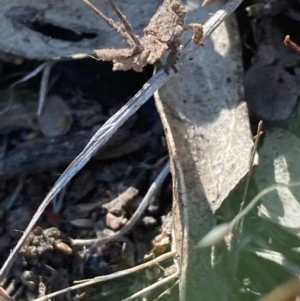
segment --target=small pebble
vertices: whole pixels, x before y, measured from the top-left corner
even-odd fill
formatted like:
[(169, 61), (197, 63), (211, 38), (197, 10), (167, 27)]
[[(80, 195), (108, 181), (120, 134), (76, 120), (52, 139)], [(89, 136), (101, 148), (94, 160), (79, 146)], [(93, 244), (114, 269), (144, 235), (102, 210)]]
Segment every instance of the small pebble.
[(111, 213), (108, 213), (106, 216), (106, 226), (115, 231), (118, 230), (123, 227), (123, 225), (128, 221), (122, 216), (116, 216)]
[(152, 228), (156, 226), (157, 226), (158, 222), (157, 221), (154, 217), (150, 216), (146, 216), (142, 219), (142, 223), (145, 227), (150, 228)]

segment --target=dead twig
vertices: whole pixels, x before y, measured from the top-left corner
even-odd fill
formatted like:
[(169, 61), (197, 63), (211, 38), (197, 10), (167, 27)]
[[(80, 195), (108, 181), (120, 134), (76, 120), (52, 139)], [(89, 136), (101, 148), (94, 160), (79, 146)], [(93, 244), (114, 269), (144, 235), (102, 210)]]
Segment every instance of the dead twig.
[(77, 239), (73, 240), (73, 245), (87, 245), (96, 243), (97, 244), (104, 244), (110, 241), (115, 240), (119, 238), (129, 231), (140, 218), (146, 209), (149, 205), (151, 199), (156, 192), (157, 191), (168, 174), (170, 169), (170, 163), (168, 162), (161, 171), (155, 180), (150, 187), (147, 193), (132, 217), (124, 226), (121, 230), (112, 235), (108, 237), (97, 239)]
[(173, 251), (162, 255), (150, 261), (131, 268), (121, 271), (116, 272), (112, 274), (103, 276), (99, 276), (92, 279), (84, 280), (80, 281), (80, 283), (50, 294), (44, 296), (36, 299), (32, 301), (44, 301), (53, 297), (78, 289), (97, 283), (106, 281), (118, 278), (123, 276), (128, 275), (146, 268), (154, 265), (160, 262), (173, 257), (177, 254)]
[(124, 31), (122, 27), (118, 25), (110, 18), (109, 18), (106, 16), (97, 8), (91, 3), (87, 0), (82, 0), (98, 15), (111, 27), (126, 40), (130, 41), (130, 37), (129, 37), (127, 32)]
[[(126, 105), (125, 105), (100, 128), (92, 138), (83, 150), (72, 162), (59, 178), (45, 198), (34, 215), (31, 221), (23, 233), (17, 244), (8, 257), (0, 271), (0, 283), (4, 280), (12, 265), (15, 260), (18, 253), (22, 247), (32, 229), (43, 212), (50, 202), (87, 163), (91, 158), (117, 131), (124, 123), (131, 116), (153, 95), (155, 91), (162, 87), (175, 73), (175, 70), (170, 66), (167, 71), (163, 70), (158, 71), (131, 99)], [(223, 22), (226, 17), (233, 13), (243, 0), (229, 0), (225, 6), (214, 14), (204, 25), (204, 30), (203, 41)], [(202, 45), (192, 42), (187, 45), (178, 61), (174, 66), (179, 71), (184, 65)], [(83, 57), (79, 53), (77, 57)]]
[(177, 273), (175, 273), (167, 277), (162, 279), (151, 285), (150, 285), (143, 289), (137, 292), (131, 296), (125, 299), (122, 299), (122, 301), (127, 301), (134, 300), (139, 297), (150, 291), (155, 289), (173, 280), (177, 279), (179, 274)]
[(45, 67), (47, 64), (47, 62), (40, 64), (36, 69), (35, 69), (28, 74), (26, 75), (22, 78), (11, 85), (10, 88), (14, 87), (15, 86), (20, 83), (24, 82), (39, 74)]
[(242, 201), (240, 207), (240, 213), (243, 209), (243, 208), (246, 198), (248, 190), (252, 172), (255, 157), (256, 151), (257, 153), (258, 145), (259, 141), (262, 134), (262, 129), (263, 121), (259, 121), (257, 131), (257, 133), (254, 138), (255, 140), (255, 141), (252, 152), (251, 157), (249, 164), (249, 170), (248, 175), (246, 181), (245, 189), (243, 195)]
[(122, 208), (132, 200), (139, 195), (139, 190), (134, 187), (130, 186), (122, 193), (112, 200), (102, 206), (102, 207), (106, 209), (111, 213), (118, 216), (122, 214)]
[(159, 298), (160, 300), (163, 296), (170, 295), (170, 293), (173, 289), (173, 288), (177, 286), (179, 282), (179, 280), (178, 280), (174, 282), (174, 284), (163, 292), (155, 299), (152, 301), (159, 301)]

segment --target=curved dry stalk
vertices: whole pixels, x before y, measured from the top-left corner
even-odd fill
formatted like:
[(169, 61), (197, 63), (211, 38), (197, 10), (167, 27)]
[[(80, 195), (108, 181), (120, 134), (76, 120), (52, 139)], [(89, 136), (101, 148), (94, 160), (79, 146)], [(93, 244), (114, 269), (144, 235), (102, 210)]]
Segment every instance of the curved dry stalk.
[(257, 153), (258, 145), (259, 141), (262, 134), (262, 128), (263, 122), (261, 119), (258, 124), (257, 133), (255, 136), (255, 142), (252, 151), (251, 158), (249, 164), (249, 170), (248, 175), (246, 181), (245, 189), (243, 195), (242, 201), (240, 207), (240, 213), (243, 209), (249, 187), (251, 177), (254, 163), (255, 157), (256, 151)]
[(165, 284), (169, 282), (178, 278), (179, 273), (175, 273), (168, 276), (167, 277), (160, 280), (155, 283), (154, 283), (139, 291), (129, 297), (125, 299), (122, 299), (122, 301), (127, 301), (134, 300), (139, 297), (152, 290), (156, 289), (156, 288)]
[(108, 237), (101, 238), (95, 239), (75, 239), (71, 242), (75, 245), (85, 245), (94, 244), (101, 245), (117, 239), (121, 237), (131, 229), (140, 218), (146, 209), (149, 205), (152, 197), (160, 187), (163, 182), (168, 174), (170, 170), (170, 164), (168, 161), (155, 180), (150, 187), (139, 206), (131, 218), (124, 226), (121, 230)]
[[(175, 73), (174, 68), (169, 67), (166, 73), (164, 69), (159, 71), (131, 98), (131, 100), (126, 104), (114, 115), (97, 131), (83, 150), (73, 161), (61, 175), (43, 201), (34, 215), (17, 244), (8, 257), (0, 271), (0, 283), (4, 280), (24, 243), (40, 216), (51, 201), (67, 184), (87, 163), (91, 158), (117, 131), (124, 123), (130, 117), (153, 95), (155, 91), (162, 87)], [(223, 8), (219, 10), (203, 25), (204, 29), (203, 41), (223, 22), (225, 18), (235, 11), (236, 8), (241, 4), (243, 0), (229, 0)], [(184, 63), (188, 61), (201, 46), (193, 41), (187, 45), (178, 61), (174, 66), (178, 71), (184, 67)], [(79, 54), (72, 57), (80, 58), (83, 55)]]
[(265, 195), (274, 190), (278, 188), (287, 188), (291, 187), (300, 186), (300, 182), (291, 183), (287, 184), (283, 183), (278, 183), (270, 186), (266, 188), (256, 195), (250, 203), (238, 214), (236, 216), (232, 221), (227, 223), (223, 223), (217, 226), (201, 239), (197, 245), (197, 248), (202, 248), (206, 247), (211, 246), (221, 241), (229, 234), (230, 234), (233, 228), (242, 218), (246, 216), (259, 200)]
[(167, 259), (174, 257), (176, 254), (175, 250), (164, 254), (150, 261), (131, 268), (116, 272), (108, 275), (100, 276), (90, 279), (80, 281), (80, 283), (69, 287), (49, 294), (39, 298), (32, 300), (35, 301), (44, 301), (51, 298), (83, 287), (89, 286), (93, 284), (110, 280), (118, 278), (123, 276), (128, 275), (146, 268), (156, 264)]
[(11, 88), (17, 85), (18, 84), (26, 81), (37, 75), (47, 66), (48, 62), (44, 62), (32, 71), (17, 81), (13, 83), (10, 87)]
[(171, 287), (168, 288), (164, 291), (155, 299), (152, 301), (158, 301), (164, 296), (170, 295), (170, 293), (173, 289), (174, 288), (179, 284), (179, 280), (176, 280)]

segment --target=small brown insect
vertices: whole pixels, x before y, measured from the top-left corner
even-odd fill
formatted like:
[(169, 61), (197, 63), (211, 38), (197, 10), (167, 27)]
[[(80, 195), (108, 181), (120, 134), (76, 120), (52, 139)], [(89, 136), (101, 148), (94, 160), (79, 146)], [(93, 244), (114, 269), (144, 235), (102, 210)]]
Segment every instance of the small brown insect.
[(168, 50), (171, 50), (167, 60), (167, 66), (171, 66), (175, 63), (182, 48), (180, 38), (184, 30), (192, 29), (196, 32), (193, 39), (197, 43), (201, 42), (203, 35), (203, 27), (199, 24), (184, 25), (185, 17), (185, 8), (181, 0), (164, 0), (154, 16), (151, 19), (148, 25), (144, 30), (144, 36), (141, 38), (135, 35), (128, 21), (116, 5), (113, 0), (108, 0), (122, 22), (121, 26), (117, 25), (114, 21), (106, 16), (92, 4), (87, 0), (82, 0), (87, 4), (105, 21), (128, 42), (130, 48), (120, 49), (103, 49), (95, 50), (96, 55), (103, 61), (113, 61), (113, 70), (127, 70), (132, 69), (138, 72), (142, 71), (144, 66), (148, 64), (153, 64), (160, 59), (163, 53)]

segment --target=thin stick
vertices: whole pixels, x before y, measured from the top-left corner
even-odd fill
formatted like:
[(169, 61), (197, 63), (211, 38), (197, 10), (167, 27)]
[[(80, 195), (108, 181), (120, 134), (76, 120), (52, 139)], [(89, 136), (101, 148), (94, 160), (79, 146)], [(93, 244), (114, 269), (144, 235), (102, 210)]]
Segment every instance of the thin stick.
[(127, 41), (129, 42), (130, 41), (130, 37), (128, 33), (126, 32), (119, 26), (110, 18), (109, 18), (104, 14), (88, 0), (82, 0), (98, 15), (112, 28), (119, 34)]
[(88, 286), (92, 285), (93, 284), (110, 280), (118, 278), (123, 276), (128, 275), (146, 268), (165, 260), (173, 257), (177, 254), (174, 250), (173, 252), (169, 252), (158, 257), (154, 259), (153, 260), (139, 265), (125, 270), (116, 272), (109, 275), (99, 276), (92, 279), (86, 280), (85, 281), (75, 285), (69, 287), (49, 294), (39, 298), (32, 300), (35, 301), (43, 301), (70, 291)]
[(24, 76), (24, 77), (17, 81), (13, 83), (10, 87), (11, 88), (15, 86), (20, 83), (24, 82), (30, 79), (35, 76), (44, 69), (47, 63), (47, 62), (40, 64), (36, 69), (35, 69), (28, 74)]
[(138, 208), (130, 219), (121, 230), (108, 237), (101, 238), (97, 239), (75, 239), (71, 242), (75, 245), (86, 245), (96, 243), (97, 245), (101, 244), (101, 245), (117, 239), (121, 237), (131, 229), (140, 218), (146, 209), (149, 205), (151, 199), (156, 192), (159, 188), (168, 174), (170, 170), (170, 163), (168, 162), (161, 171), (155, 180), (150, 187), (147, 193), (140, 204)]
[(142, 46), (139, 39), (134, 33), (134, 32), (131, 26), (126, 17), (117, 6), (113, 0), (109, 0), (110, 3), (112, 7), (115, 11), (122, 22), (127, 32), (135, 43), (138, 46), (142, 48)]
[(177, 280), (171, 287), (167, 289), (163, 292), (155, 299), (152, 301), (157, 301), (164, 296), (169, 295), (170, 295), (170, 293), (173, 289), (173, 288), (179, 284), (179, 280)]
[(259, 121), (257, 131), (257, 133), (255, 137), (255, 141), (252, 152), (251, 157), (249, 164), (249, 170), (246, 181), (246, 184), (243, 196), (241, 205), (240, 206), (240, 212), (241, 212), (243, 208), (249, 187), (253, 166), (254, 161), (256, 152), (258, 148), (258, 145), (259, 141), (262, 131), (261, 131), (262, 129), (263, 121)]
[(123, 301), (128, 301), (133, 300), (143, 295), (148, 292), (157, 288), (173, 280), (178, 278), (178, 273), (175, 273), (154, 283), (139, 291), (127, 298), (122, 300)]
[[(170, 66), (165, 73), (163, 69), (159, 71), (133, 96), (129, 102), (125, 105), (114, 115), (97, 131), (83, 150), (71, 163), (59, 178), (43, 201), (19, 240), (17, 244), (8, 257), (0, 271), (0, 283), (4, 280), (12, 265), (15, 260), (18, 253), (22, 247), (32, 229), (45, 209), (51, 201), (66, 185), (87, 163), (90, 159), (117, 131), (124, 123), (130, 117), (153, 95), (155, 91), (162, 87), (175, 73), (174, 69)], [(228, 16), (238, 7), (243, 0), (229, 0), (223, 9), (216, 12), (204, 25), (204, 35), (203, 39), (207, 38), (224, 20)], [(191, 42), (184, 50), (183, 54), (175, 65), (176, 70), (180, 70), (189, 59), (201, 46), (201, 45)]]
[[(243, 211), (243, 207), (245, 202), (249, 187), (251, 177), (252, 173), (255, 156), (256, 153), (258, 148), (258, 144), (261, 136), (263, 132), (262, 133), (262, 128), (263, 122), (261, 119), (258, 124), (257, 132), (254, 139), (255, 139), (255, 143), (254, 143), (250, 160), (249, 165), (249, 170), (247, 176), (246, 183), (243, 195), (242, 201), (240, 205), (240, 209), (239, 212), (241, 212)], [(242, 219), (238, 226), (236, 227), (236, 231), (239, 231), (239, 233), (242, 233), (243, 227), (243, 221)], [(237, 222), (235, 225), (236, 225), (239, 223)]]

